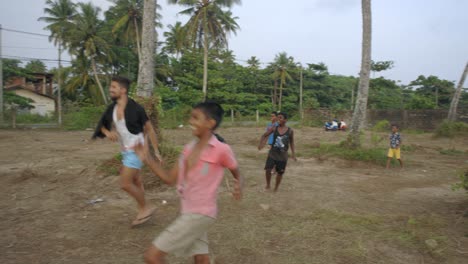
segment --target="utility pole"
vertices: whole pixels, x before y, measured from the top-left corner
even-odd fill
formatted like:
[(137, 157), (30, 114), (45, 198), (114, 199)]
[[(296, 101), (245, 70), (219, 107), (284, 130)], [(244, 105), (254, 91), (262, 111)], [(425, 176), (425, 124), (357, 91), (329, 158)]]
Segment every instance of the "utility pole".
[(62, 47), (61, 42), (59, 42), (58, 51), (58, 74), (57, 78), (58, 88), (57, 109), (58, 113), (58, 124), (60, 128), (62, 125), (62, 111), (61, 92), (61, 54), (62, 52), (61, 47)]
[(302, 121), (304, 119), (303, 102), (303, 69), (301, 65), (300, 68), (300, 116)]
[(0, 23), (0, 125), (1, 127), (4, 123), (3, 109), (4, 107), (3, 94), (4, 90), (3, 85), (3, 67), (2, 48), (2, 26)]

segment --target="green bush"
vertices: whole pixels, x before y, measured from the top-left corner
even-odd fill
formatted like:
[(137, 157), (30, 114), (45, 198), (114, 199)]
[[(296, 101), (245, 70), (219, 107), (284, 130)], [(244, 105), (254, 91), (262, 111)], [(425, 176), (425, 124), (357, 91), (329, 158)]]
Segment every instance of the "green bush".
[(48, 116), (42, 116), (38, 114), (31, 114), (27, 113), (25, 114), (18, 114), (16, 117), (16, 123), (19, 124), (31, 124), (50, 123), (55, 123), (57, 122), (56, 118), (52, 115)]
[(461, 122), (456, 122), (444, 121), (435, 131), (434, 133), (435, 137), (442, 137), (453, 138), (459, 136), (468, 135), (468, 124)]
[(82, 130), (88, 128), (94, 128), (99, 121), (100, 117), (104, 113), (106, 106), (84, 106), (86, 107), (81, 107), (74, 109), (72, 109), (66, 113), (63, 118), (64, 122), (63, 124), (65, 129), (70, 130)]
[(459, 179), (460, 177), (461, 182), (457, 183), (452, 185), (452, 190), (456, 190), (463, 189), (468, 191), (468, 169), (466, 169), (459, 172), (458, 173)]
[(377, 132), (386, 132), (390, 130), (390, 124), (388, 120), (382, 120), (378, 122), (373, 126), (372, 131)]

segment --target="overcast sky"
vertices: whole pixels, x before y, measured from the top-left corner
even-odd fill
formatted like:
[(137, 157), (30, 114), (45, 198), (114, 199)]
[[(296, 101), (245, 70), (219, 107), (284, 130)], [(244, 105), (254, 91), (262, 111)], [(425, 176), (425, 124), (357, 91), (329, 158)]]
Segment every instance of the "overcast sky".
[[(271, 62), (277, 53), (284, 51), (301, 63), (312, 63), (323, 62), (328, 65), (330, 73), (357, 76), (360, 68), (362, 28), (361, 1), (357, 0), (243, 0), (241, 5), (233, 8), (234, 15), (239, 17), (238, 22), (241, 28), (237, 35), (230, 36), (229, 45), (240, 64), (251, 56), (256, 56), (265, 64)], [(434, 75), (457, 83), (468, 58), (468, 0), (372, 0), (373, 33), (372, 48), (372, 57), (374, 61), (391, 60), (395, 62), (395, 68), (381, 74), (387, 78), (401, 80), (404, 85), (421, 75)], [(46, 0), (0, 0), (0, 23), (5, 28), (45, 34), (50, 33), (42, 29), (47, 25), (36, 20), (43, 15)], [(2, 38), (2, 51), (5, 56), (17, 56), (50, 59), (57, 59), (57, 53), (46, 37), (33, 36), (3, 31)], [(163, 25), (174, 24), (177, 20), (185, 22), (188, 17), (176, 14), (183, 9), (178, 6), (168, 5), (166, 0), (158, 0), (162, 7)], [(106, 11), (111, 4), (106, 0), (91, 0), (96, 5)], [(56, 62), (47, 62), (48, 67), (54, 67)]]

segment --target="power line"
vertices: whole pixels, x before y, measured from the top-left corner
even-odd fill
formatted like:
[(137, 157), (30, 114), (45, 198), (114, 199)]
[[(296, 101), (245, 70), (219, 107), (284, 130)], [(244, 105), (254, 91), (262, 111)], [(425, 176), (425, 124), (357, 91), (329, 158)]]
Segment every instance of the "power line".
[(48, 35), (37, 33), (30, 32), (18, 30), (13, 29), (9, 29), (2, 27), (3, 28), (1, 29), (6, 31), (18, 33), (31, 35), (47, 37), (51, 37)]
[(56, 48), (49, 48), (33, 47), (28, 47), (12, 46), (2, 46), (2, 48), (6, 48), (21, 49), (31, 49), (46, 50), (56, 50)]
[[(58, 62), (58, 59), (51, 59), (37, 58), (25, 57), (17, 56), (7, 55), (3, 55), (2, 59), (3, 58), (5, 58), (16, 59), (29, 61), (34, 60), (46, 61), (51, 62)], [(73, 61), (61, 60), (63, 62), (71, 63)]]

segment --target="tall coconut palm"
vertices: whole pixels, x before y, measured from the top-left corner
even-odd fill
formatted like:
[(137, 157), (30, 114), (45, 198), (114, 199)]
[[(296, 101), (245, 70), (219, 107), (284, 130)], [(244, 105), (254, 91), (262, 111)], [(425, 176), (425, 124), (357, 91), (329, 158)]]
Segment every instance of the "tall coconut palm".
[(76, 15), (76, 5), (70, 0), (47, 0), (46, 3), (47, 7), (44, 8), (44, 12), (47, 16), (39, 18), (39, 21), (43, 21), (49, 24), (44, 28), (51, 32), (49, 40), (54, 42), (54, 44), (58, 46), (59, 68), (58, 81), (58, 98), (57, 102), (58, 122), (60, 126), (62, 124), (61, 107), (61, 94), (62, 84), (60, 76), (61, 66), (60, 62), (61, 58), (62, 48), (66, 46), (68, 42), (67, 39), (69, 35), (70, 29), (73, 25), (72, 21)]
[(365, 123), (366, 117), (368, 95), (371, 64), (371, 42), (372, 38), (371, 36), (372, 30), (371, 7), (371, 0), (362, 0), (363, 33), (362, 42), (362, 50), (361, 67), (359, 84), (357, 97), (351, 125), (351, 131), (348, 137), (348, 143), (352, 148), (360, 147), (360, 132)]
[(124, 33), (124, 39), (128, 41), (130, 39), (134, 39), (137, 49), (137, 53), (140, 58), (141, 54), (141, 43), (140, 39), (141, 31), (141, 27), (143, 15), (143, 0), (111, 0), (115, 5), (110, 8), (109, 12), (113, 12), (117, 16), (119, 16), (117, 21), (112, 29), (112, 33), (115, 35), (120, 32)]
[(273, 76), (274, 80), (279, 80), (280, 86), (278, 104), (278, 110), (281, 111), (282, 103), (283, 88), (286, 83), (287, 80), (292, 80), (292, 78), (290, 74), (291, 69), (295, 67), (294, 59), (292, 57), (288, 57), (286, 52), (282, 52), (275, 56), (275, 59), (272, 65), (274, 69), (274, 71)]
[(178, 21), (175, 25), (168, 25), (168, 27), (169, 31), (165, 32), (163, 34), (166, 40), (165, 43), (165, 47), (162, 49), (166, 52), (170, 54), (175, 54), (177, 58), (183, 51), (186, 46), (187, 43), (185, 37), (185, 29), (182, 25), (182, 23)]
[(236, 4), (240, 4), (242, 0), (168, 0), (169, 3), (181, 5), (188, 8), (180, 12), (180, 14), (190, 15), (190, 18), (186, 25), (186, 36), (193, 45), (194, 47), (203, 48), (204, 52), (203, 90), (204, 101), (207, 95), (208, 65), (208, 53), (209, 49), (214, 47), (217, 48), (227, 47), (227, 36), (230, 32), (235, 34), (239, 27), (239, 26), (236, 22), (237, 17), (232, 17), (232, 12), (223, 10), (222, 8), (230, 8)]
[(458, 104), (461, 94), (464, 83), (468, 74), (468, 62), (467, 62), (458, 84), (455, 92), (452, 99), (449, 111), (448, 118), (449, 121), (456, 121), (457, 109)]
[[(122, 36), (125, 41), (133, 40), (137, 48), (137, 52), (139, 59), (141, 56), (141, 36), (143, 16), (144, 0), (109, 0), (114, 3), (114, 6), (110, 7), (106, 13), (106, 17), (114, 17), (115, 23), (112, 29), (113, 36)], [(162, 27), (162, 24), (159, 22), (162, 17), (158, 12), (155, 17), (156, 21), (156, 27)], [(157, 9), (161, 8), (158, 4)]]
[(104, 103), (107, 104), (108, 100), (98, 75), (97, 62), (109, 62), (112, 57), (110, 53), (111, 50), (109, 45), (103, 37), (102, 38), (103, 21), (99, 19), (100, 8), (95, 6), (91, 3), (78, 3), (79, 12), (74, 21), (74, 26), (71, 30), (70, 43), (71, 52), (78, 57), (90, 58), (91, 65), (94, 77), (102, 96)]
[(252, 57), (247, 60), (248, 68), (251, 70), (258, 70), (260, 67), (260, 62), (256, 56), (250, 56)]

